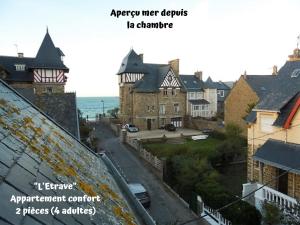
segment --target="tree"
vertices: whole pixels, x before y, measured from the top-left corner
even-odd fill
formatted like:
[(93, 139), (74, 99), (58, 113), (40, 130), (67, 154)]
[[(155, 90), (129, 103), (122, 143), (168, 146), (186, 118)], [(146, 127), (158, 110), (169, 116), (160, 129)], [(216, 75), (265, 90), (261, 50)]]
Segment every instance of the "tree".
[(281, 211), (283, 215), (282, 221), (281, 221), (283, 225), (300, 225), (300, 203), (298, 200), (297, 203), (294, 207), (286, 207), (282, 209), (281, 210)]

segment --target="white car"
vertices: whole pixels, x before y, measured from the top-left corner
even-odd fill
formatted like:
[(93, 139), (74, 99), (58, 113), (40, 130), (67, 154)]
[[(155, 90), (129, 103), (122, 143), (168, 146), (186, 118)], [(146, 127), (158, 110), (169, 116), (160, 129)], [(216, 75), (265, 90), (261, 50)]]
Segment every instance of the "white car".
[(135, 196), (139, 201), (145, 208), (149, 208), (150, 206), (151, 200), (150, 202), (150, 197), (148, 193), (143, 185), (139, 183), (129, 183), (128, 186), (130, 190)]
[(129, 132), (138, 132), (139, 130), (135, 125), (131, 124), (126, 124), (122, 127), (124, 128)]

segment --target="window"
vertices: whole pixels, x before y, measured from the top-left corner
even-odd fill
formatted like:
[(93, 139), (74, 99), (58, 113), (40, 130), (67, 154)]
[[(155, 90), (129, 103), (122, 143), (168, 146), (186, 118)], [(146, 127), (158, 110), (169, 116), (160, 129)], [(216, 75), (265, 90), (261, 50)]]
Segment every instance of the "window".
[(167, 88), (164, 88), (163, 91), (163, 95), (166, 96), (168, 95), (168, 91)]
[(224, 90), (218, 90), (218, 95), (220, 95), (220, 97), (224, 97)]
[(15, 64), (16, 71), (25, 71), (25, 64)]
[(160, 105), (159, 111), (160, 115), (164, 115), (165, 113), (165, 105)]
[(46, 93), (50, 94), (53, 93), (53, 88), (51, 87), (46, 87)]
[(274, 132), (273, 131), (273, 124), (275, 120), (273, 116), (267, 115), (261, 115), (260, 118), (260, 128), (261, 132), (268, 133)]
[(152, 106), (151, 109), (153, 112), (155, 110), (155, 106)]
[(150, 106), (148, 104), (147, 109), (147, 111), (150, 112)]
[(172, 95), (176, 95), (176, 89), (174, 88), (172, 88)]
[(298, 77), (300, 73), (300, 69), (296, 69), (292, 72), (291, 77), (294, 78)]
[(193, 108), (193, 110), (199, 110), (200, 108), (200, 106), (198, 105), (194, 105)]
[(190, 92), (189, 95), (190, 95), (190, 99), (195, 99), (195, 92)]
[(175, 113), (179, 113), (179, 104), (177, 103), (175, 104), (174, 105), (174, 111)]

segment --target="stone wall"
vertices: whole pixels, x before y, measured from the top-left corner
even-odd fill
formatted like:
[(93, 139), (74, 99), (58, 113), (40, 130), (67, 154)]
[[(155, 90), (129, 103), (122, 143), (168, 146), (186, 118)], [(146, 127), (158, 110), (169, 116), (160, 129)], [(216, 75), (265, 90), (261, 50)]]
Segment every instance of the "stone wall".
[(31, 83), (23, 83), (19, 82), (17, 83), (13, 83), (9, 84), (10, 86), (16, 89), (16, 88), (19, 89), (31, 89), (33, 88), (33, 84)]
[(244, 119), (244, 118), (247, 114), (246, 111), (248, 108), (248, 104), (254, 103), (258, 102), (259, 98), (256, 94), (247, 83), (243, 77), (242, 75), (239, 80), (236, 83), (227, 97), (225, 101), (225, 108), (224, 112), (225, 120), (225, 124), (232, 123), (236, 124), (241, 127), (243, 131), (243, 135), (246, 136), (247, 134), (247, 125)]
[(44, 93), (48, 93), (47, 89), (50, 88), (52, 89), (52, 93), (64, 93), (64, 86), (66, 85), (62, 84), (42, 84), (34, 83), (33, 86), (35, 90), (35, 94), (39, 95)]

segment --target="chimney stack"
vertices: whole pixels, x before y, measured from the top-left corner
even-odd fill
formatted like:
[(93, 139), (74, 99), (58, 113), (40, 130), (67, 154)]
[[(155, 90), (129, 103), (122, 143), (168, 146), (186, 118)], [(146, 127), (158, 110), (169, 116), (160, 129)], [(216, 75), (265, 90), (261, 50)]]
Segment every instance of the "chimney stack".
[(18, 56), (19, 58), (23, 58), (24, 57), (24, 53), (18, 53)]
[(246, 70), (245, 70), (243, 75), (242, 75), (245, 80), (247, 79), (247, 74)]
[(275, 66), (274, 64), (273, 69), (272, 75), (277, 75), (278, 74), (278, 70), (276, 64)]
[(200, 80), (202, 80), (202, 71), (197, 71), (193, 74)]
[(141, 57), (142, 63), (143, 61), (143, 54), (139, 54), (140, 59)]
[(179, 76), (179, 59), (175, 59), (168, 62), (168, 63), (171, 67), (176, 76)]

